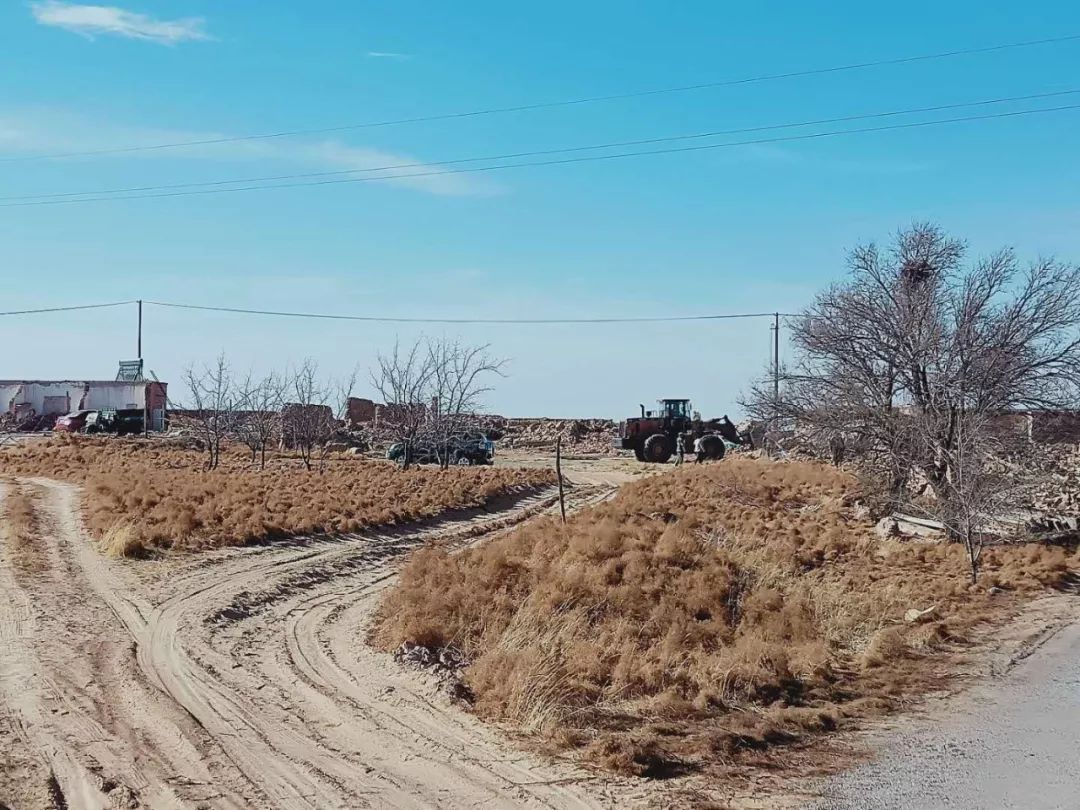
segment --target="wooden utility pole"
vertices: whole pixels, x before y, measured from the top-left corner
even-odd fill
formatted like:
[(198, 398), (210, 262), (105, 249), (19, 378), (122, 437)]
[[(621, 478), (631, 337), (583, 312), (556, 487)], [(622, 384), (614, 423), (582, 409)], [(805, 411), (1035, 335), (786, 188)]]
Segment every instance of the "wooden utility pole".
[(563, 478), (561, 470), (561, 434), (557, 437), (556, 446), (556, 470), (558, 482), (559, 498), (560, 508), (562, 521), (565, 525), (566, 519), (566, 514), (564, 494), (564, 487)]
[(137, 301), (138, 307), (138, 322), (137, 345), (137, 359), (142, 360), (142, 335), (143, 313), (143, 302), (141, 299)]

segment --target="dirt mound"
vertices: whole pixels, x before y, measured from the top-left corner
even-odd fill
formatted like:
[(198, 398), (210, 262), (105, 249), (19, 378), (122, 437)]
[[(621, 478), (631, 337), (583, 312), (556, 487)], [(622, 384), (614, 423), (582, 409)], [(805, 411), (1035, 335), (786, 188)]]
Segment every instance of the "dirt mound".
[[(577, 749), (588, 759), (615, 770), (657, 776), (694, 768), (714, 768), (768, 756), (771, 749), (838, 727), (848, 718), (889, 710), (905, 697), (940, 684), (941, 671), (926, 660), (962, 646), (979, 623), (1003, 618), (1023, 598), (1063, 583), (1080, 560), (1060, 549), (1029, 545), (988, 550), (979, 586), (967, 585), (963, 548), (945, 544), (911, 544), (877, 539), (850, 506), (856, 484), (843, 472), (813, 464), (736, 460), (659, 475), (625, 486), (611, 502), (578, 514), (565, 525), (553, 520), (536, 522), (459, 556), (432, 547), (415, 556), (384, 603), (372, 641), (390, 651), (407, 642), (437, 650), (452, 644), (470, 661), (464, 677), (480, 716), (513, 724), (556, 747)], [(904, 621), (914, 607), (919, 620)]]

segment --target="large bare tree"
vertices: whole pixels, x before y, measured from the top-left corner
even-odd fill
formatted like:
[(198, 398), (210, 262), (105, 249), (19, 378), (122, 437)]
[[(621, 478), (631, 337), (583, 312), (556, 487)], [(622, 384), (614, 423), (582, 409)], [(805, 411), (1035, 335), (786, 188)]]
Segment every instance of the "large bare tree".
[(829, 441), (841, 436), (877, 460), (887, 473), (890, 498), (905, 501), (913, 474), (923, 481), (932, 495), (932, 511), (969, 550), (974, 578), (978, 569), (977, 526), (994, 504), (1003, 504), (1004, 489), (989, 477), (987, 458), (995, 450), (994, 417), (1008, 410), (1075, 407), (1080, 395), (1080, 269), (1044, 258), (1022, 268), (1012, 250), (1006, 248), (967, 265), (965, 245), (931, 224), (917, 224), (899, 233), (886, 249), (870, 243), (850, 251), (848, 279), (825, 290), (791, 326), (795, 363), (781, 370), (781, 396), (776, 401), (770, 384), (753, 389), (746, 403), (755, 417), (778, 418)]
[(397, 340), (390, 354), (377, 354), (376, 366), (371, 373), (371, 384), (385, 404), (379, 413), (379, 428), (387, 432), (394, 441), (404, 445), (403, 466), (407, 469), (411, 464), (416, 443), (427, 421), (431, 380), (434, 374), (430, 356), (421, 340), (405, 351)]
[(387, 431), (394, 440), (404, 445), (404, 467), (412, 464), (414, 448), (419, 440), (431, 442), (438, 453), (442, 466), (447, 466), (451, 460), (453, 439), (479, 427), (478, 413), (483, 395), (492, 389), (485, 382), (493, 375), (501, 375), (506, 361), (492, 357), (487, 346), (471, 346), (452, 339), (421, 338), (405, 350), (398, 341), (389, 354), (378, 354), (376, 368), (371, 373), (371, 382), (385, 404), (379, 415), (380, 428)]
[(194, 415), (197, 433), (204, 443), (207, 454), (206, 469), (214, 469), (219, 465), (221, 444), (233, 433), (235, 426), (235, 416), (239, 399), (231, 370), (225, 355), (221, 353), (213, 363), (200, 366), (189, 365), (184, 374), (191, 398), (191, 409)]
[(429, 428), (439, 454), (441, 467), (446, 468), (452, 460), (452, 442), (454, 438), (475, 430), (478, 424), (477, 414), (480, 409), (483, 395), (492, 390), (486, 381), (493, 376), (501, 376), (507, 361), (491, 356), (488, 345), (472, 346), (464, 344), (458, 340), (439, 339), (427, 341), (428, 364), (431, 370)]

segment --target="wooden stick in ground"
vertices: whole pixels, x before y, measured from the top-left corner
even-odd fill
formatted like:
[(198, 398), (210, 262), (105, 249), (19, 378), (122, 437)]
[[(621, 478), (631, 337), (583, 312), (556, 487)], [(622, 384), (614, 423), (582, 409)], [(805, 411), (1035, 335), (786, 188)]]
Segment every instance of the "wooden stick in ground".
[(564, 524), (566, 521), (566, 515), (564, 495), (564, 487), (563, 478), (561, 470), (561, 435), (558, 435), (556, 443), (556, 470), (558, 481), (559, 495), (559, 499), (562, 521)]

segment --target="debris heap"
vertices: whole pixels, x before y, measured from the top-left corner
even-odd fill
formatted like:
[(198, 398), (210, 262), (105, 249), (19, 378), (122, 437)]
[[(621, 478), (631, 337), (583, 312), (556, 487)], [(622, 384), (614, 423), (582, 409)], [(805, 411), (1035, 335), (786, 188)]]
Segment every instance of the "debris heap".
[(489, 437), (499, 442), (501, 447), (509, 449), (553, 450), (559, 436), (563, 437), (563, 447), (570, 452), (584, 454), (614, 454), (612, 439), (615, 433), (616, 423), (608, 419), (509, 418), (498, 416), (484, 416), (481, 428)]

